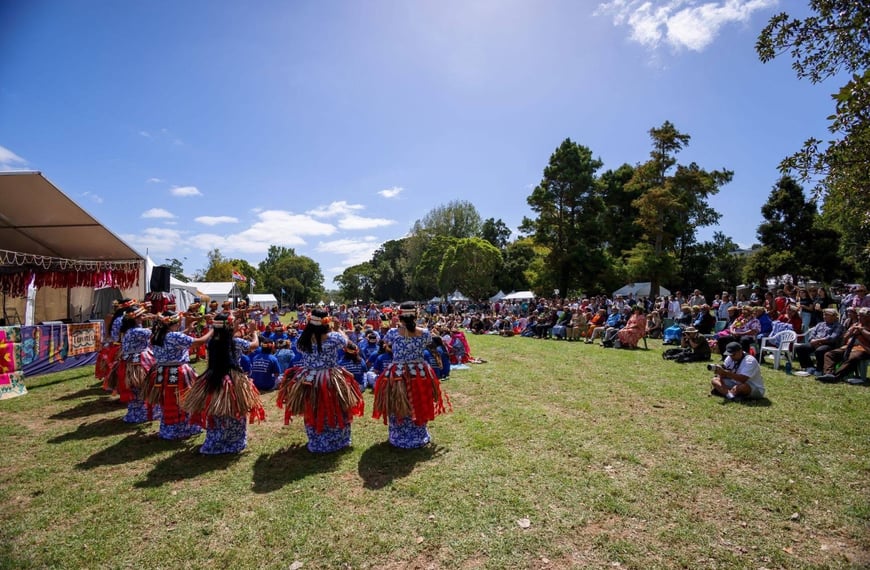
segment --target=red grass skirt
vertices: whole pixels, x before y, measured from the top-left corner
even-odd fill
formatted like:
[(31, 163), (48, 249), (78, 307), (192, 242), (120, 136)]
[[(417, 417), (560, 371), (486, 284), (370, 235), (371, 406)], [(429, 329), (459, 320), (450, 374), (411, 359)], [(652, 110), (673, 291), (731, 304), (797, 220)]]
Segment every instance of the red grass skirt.
[(411, 418), (415, 425), (422, 426), (439, 415), (452, 410), (449, 398), (442, 390), (434, 369), (423, 360), (409, 363), (391, 363), (376, 380), (374, 391), (374, 404), (373, 419), (383, 418), (385, 425), (391, 415), (397, 418)]
[(277, 407), (285, 409), (285, 424), (289, 423), (293, 415), (302, 415), (306, 426), (313, 427), (317, 433), (321, 433), (325, 427), (334, 428), (343, 428), (352, 421), (352, 416), (362, 416), (364, 412), (364, 401), (358, 384), (351, 373), (340, 367), (313, 369), (297, 366), (286, 371), (277, 391)]
[(141, 390), (141, 397), (148, 405), (161, 405), (164, 425), (173, 425), (190, 421), (201, 425), (203, 421), (190, 418), (181, 408), (181, 402), (184, 396), (196, 380), (196, 373), (188, 363), (177, 365), (155, 365), (148, 374)]
[(239, 419), (248, 417), (251, 422), (265, 420), (265, 413), (258, 391), (251, 381), (242, 371), (233, 370), (222, 379), (221, 386), (213, 392), (208, 392), (208, 381), (211, 371), (207, 370), (204, 374), (198, 377), (191, 388), (183, 395), (180, 409), (191, 416), (191, 421), (209, 429), (214, 423), (212, 418), (234, 418)]

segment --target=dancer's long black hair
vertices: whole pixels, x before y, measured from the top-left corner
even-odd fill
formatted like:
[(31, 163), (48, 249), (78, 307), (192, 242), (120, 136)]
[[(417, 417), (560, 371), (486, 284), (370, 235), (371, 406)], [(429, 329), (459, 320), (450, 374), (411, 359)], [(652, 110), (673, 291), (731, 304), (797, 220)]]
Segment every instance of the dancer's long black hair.
[(213, 322), (214, 333), (208, 344), (207, 392), (215, 392), (222, 386), (223, 378), (233, 370), (242, 371), (233, 358), (235, 349), (233, 341), (234, 333), (233, 327), (226, 314), (216, 315)]
[(135, 317), (129, 319), (126, 315), (126, 312), (129, 311), (134, 312), (139, 306), (134, 306), (123, 310), (124, 316), (122, 320), (122, 324), (119, 333), (119, 339), (123, 339), (125, 333), (131, 329), (136, 328), (138, 325)]
[[(296, 343), (297, 349), (307, 353), (312, 353), (312, 336), (315, 336), (318, 352), (322, 351), (321, 336), (330, 331), (329, 325), (322, 322), (318, 325), (313, 325), (310, 318)], [(326, 318), (328, 314), (325, 310), (319, 309), (313, 309), (310, 317), (322, 319)]]
[[(400, 307), (400, 314), (399, 319), (404, 325), (406, 330), (410, 333), (414, 333), (416, 329), (416, 305), (412, 302), (405, 302)], [(414, 314), (404, 314), (408, 311), (414, 311)]]
[[(155, 346), (164, 346), (165, 339), (171, 325), (164, 322), (163, 319), (158, 319), (155, 325), (153, 334), (151, 340), (151, 344)], [(164, 311), (161, 315), (161, 317), (166, 318), (173, 317), (176, 313), (173, 311)]]

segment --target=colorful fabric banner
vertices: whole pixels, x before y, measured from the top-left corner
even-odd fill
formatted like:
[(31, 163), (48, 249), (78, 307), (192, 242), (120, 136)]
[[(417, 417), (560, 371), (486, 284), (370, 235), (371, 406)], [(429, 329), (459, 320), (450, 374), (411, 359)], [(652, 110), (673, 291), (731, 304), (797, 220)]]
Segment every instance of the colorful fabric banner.
[(68, 354), (74, 356), (99, 351), (102, 344), (101, 334), (102, 328), (102, 323), (81, 323), (67, 325), (68, 341)]
[(27, 393), (23, 380), (22, 366), (20, 354), (21, 338), (20, 327), (0, 327), (0, 400), (11, 398), (22, 395)]

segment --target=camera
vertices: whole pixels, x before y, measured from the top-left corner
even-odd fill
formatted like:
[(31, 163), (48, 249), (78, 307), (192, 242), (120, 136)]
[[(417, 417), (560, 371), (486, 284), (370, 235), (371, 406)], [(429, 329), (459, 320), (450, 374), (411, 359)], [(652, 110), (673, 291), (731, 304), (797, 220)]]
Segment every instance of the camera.
[(708, 363), (707, 366), (707, 370), (710, 371), (715, 371), (717, 368), (718, 370), (718, 365)]

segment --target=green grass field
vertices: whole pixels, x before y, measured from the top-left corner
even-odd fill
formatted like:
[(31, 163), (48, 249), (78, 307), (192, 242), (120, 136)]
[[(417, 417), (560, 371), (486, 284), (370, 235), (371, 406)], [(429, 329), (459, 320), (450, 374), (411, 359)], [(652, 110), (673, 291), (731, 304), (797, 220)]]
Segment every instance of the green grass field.
[(371, 394), (366, 394), (367, 416), (354, 421), (352, 449), (325, 457), (308, 454), (300, 418), (285, 427), (273, 393), (265, 395), (267, 422), (249, 426), (249, 449), (233, 457), (203, 457), (196, 452), (205, 435), (184, 443), (157, 439), (157, 425), (129, 426), (120, 421), (125, 410), (101, 392), (90, 367), (29, 379), (27, 396), (0, 402), (0, 568), (492, 568), (857, 568), (870, 566), (870, 389), (862, 386), (827, 385), (764, 368), (769, 400), (753, 404), (729, 404), (709, 395), (709, 375), (703, 364), (680, 365), (660, 359), (661, 343), (650, 340), (650, 350), (622, 351), (562, 341), (470, 336), (473, 354), (488, 361), (454, 373), (445, 386), (455, 410), (430, 424), (434, 445), (417, 451), (396, 451), (386, 444), (386, 427), (370, 418)]

